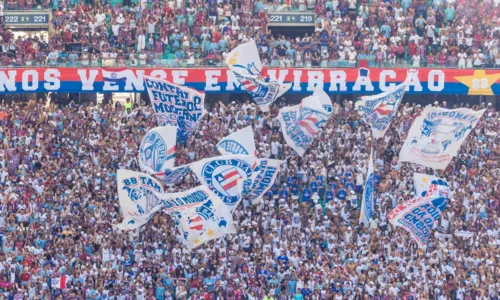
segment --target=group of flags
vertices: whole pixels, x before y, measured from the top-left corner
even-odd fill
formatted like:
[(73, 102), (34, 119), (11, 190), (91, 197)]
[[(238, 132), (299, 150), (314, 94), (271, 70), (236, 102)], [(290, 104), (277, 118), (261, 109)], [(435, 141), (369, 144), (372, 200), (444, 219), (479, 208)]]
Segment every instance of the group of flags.
[[(414, 121), (399, 155), (399, 162), (407, 162), (436, 170), (443, 171), (457, 153), (463, 142), (478, 123), (485, 110), (475, 111), (466, 108), (454, 109), (449, 109), (427, 106)], [(437, 222), (447, 205), (449, 190), (448, 182), (444, 179), (429, 174), (414, 173), (415, 191), (415, 197), (398, 205), (388, 216), (388, 221), (394, 226), (403, 228), (414, 238), (420, 248), (425, 248), (429, 241), (432, 231), (436, 226)], [(384, 136), (401, 102), (408, 84), (408, 80), (390, 90), (377, 95), (361, 97), (356, 103), (355, 107), (362, 117), (364, 122), (371, 127), (374, 140)], [(373, 161), (373, 148), (369, 160), (369, 166), (361, 205), (360, 222), (367, 226), (373, 216), (375, 204), (375, 195)]]
[[(117, 175), (119, 200), (124, 220), (115, 227), (119, 229), (135, 229), (147, 223), (161, 209), (172, 217), (187, 247), (193, 248), (213, 239), (236, 232), (231, 214), (243, 198), (253, 204), (257, 204), (274, 182), (283, 161), (272, 159), (258, 159), (252, 130), (250, 126), (234, 132), (219, 141), (216, 147), (222, 156), (208, 158), (186, 165), (175, 167), (175, 146), (177, 142), (184, 143), (194, 130), (204, 113), (204, 95), (194, 90), (154, 77), (145, 77), (146, 84), (160, 127), (153, 128), (144, 137), (139, 148), (139, 160), (142, 173), (128, 170), (120, 170)], [(413, 124), (400, 154), (400, 160), (443, 171), (484, 112), (465, 109), (450, 110), (442, 108), (427, 107)], [(426, 245), (436, 220), (446, 207), (448, 196), (448, 184), (444, 179), (415, 172), (415, 199), (399, 204), (387, 217), (393, 225), (402, 227), (410, 233), (422, 248)], [(312, 95), (303, 99), (300, 104), (280, 109), (278, 116), (285, 141), (300, 157), (305, 153), (328, 121), (333, 109), (331, 99), (321, 88), (317, 88)], [(268, 112), (269, 105), (290, 89), (291, 84), (271, 80), (262, 74), (262, 67), (255, 42), (251, 41), (235, 48), (228, 56), (226, 62), (237, 78), (261, 109)], [(408, 85), (408, 80), (379, 95), (361, 97), (356, 103), (356, 108), (366, 124), (370, 125), (375, 140), (384, 136), (397, 112)], [(373, 216), (376, 202), (373, 159), (376, 154), (372, 146), (361, 206), (360, 222), (368, 226)], [(175, 185), (192, 171), (202, 185), (177, 193), (164, 193), (162, 183), (168, 186)]]

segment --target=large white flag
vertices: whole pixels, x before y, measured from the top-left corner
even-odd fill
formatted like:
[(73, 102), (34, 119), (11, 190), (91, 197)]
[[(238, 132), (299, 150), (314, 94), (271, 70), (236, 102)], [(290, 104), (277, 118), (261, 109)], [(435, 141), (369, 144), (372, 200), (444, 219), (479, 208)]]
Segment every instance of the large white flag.
[(163, 189), (160, 183), (153, 177), (143, 173), (127, 170), (119, 169), (117, 173), (117, 185), (119, 202), (124, 220), (121, 224), (115, 225), (115, 227), (122, 230), (129, 229), (135, 229), (147, 223), (152, 216), (161, 208), (161, 200), (157, 197), (155, 193), (163, 193)]
[(215, 195), (221, 198), (226, 205), (236, 207), (241, 198), (241, 188), (240, 184), (243, 184), (243, 180), (251, 177), (257, 162), (257, 158), (253, 155), (228, 155), (226, 156), (220, 156), (201, 160), (191, 164), (191, 169), (203, 185), (207, 186), (213, 191)]
[(178, 128), (177, 135), (178, 142), (184, 143), (192, 132), (194, 132), (199, 121), (205, 112), (204, 105), (205, 94), (190, 88), (184, 87), (156, 77), (144, 76), (145, 84), (153, 107), (155, 111), (159, 126), (168, 125), (176, 126)]
[(177, 127), (173, 126), (164, 126), (162, 127), (156, 127), (147, 132), (141, 142), (139, 149), (139, 164), (142, 171), (152, 174), (163, 171), (164, 169), (173, 167), (175, 162), (176, 141)]
[(175, 198), (169, 197), (164, 200), (164, 205), (168, 214), (172, 217), (176, 224), (179, 231), (182, 235), (182, 240), (188, 249), (192, 249), (214, 239), (220, 238), (227, 234), (232, 234), (237, 232), (234, 226), (230, 208), (222, 202), (222, 200), (218, 197), (206, 186), (199, 186), (191, 190), (185, 192), (177, 193)]
[(289, 83), (280, 83), (277, 81), (270, 81), (269, 78), (264, 78), (262, 74), (262, 67), (258, 52), (257, 46), (253, 40), (252, 40), (244, 44), (239, 45), (228, 54), (226, 62), (231, 71), (233, 72), (238, 80), (245, 88), (263, 112), (269, 111), (269, 105), (289, 90), (293, 84)]
[(393, 118), (396, 113), (404, 95), (407, 84), (405, 81), (389, 91), (387, 91), (377, 95), (365, 96), (359, 98), (355, 104), (355, 108), (363, 118), (364, 122), (370, 125), (372, 129), (373, 137), (376, 139), (383, 137), (388, 129)]
[(251, 204), (255, 205), (259, 203), (261, 199), (268, 190), (272, 187), (280, 169), (280, 167), (283, 162), (284, 161), (272, 159), (259, 159), (258, 164), (255, 169), (253, 173), (251, 178), (244, 180), (243, 185), (242, 197), (243, 197), (251, 201)]
[(392, 211), (388, 214), (388, 220), (393, 226), (405, 228), (417, 242), (420, 248), (425, 248), (429, 241), (433, 229), (447, 205), (448, 196), (441, 195), (436, 188), (434, 191), (430, 191), (425, 197), (417, 197), (400, 204)]
[(220, 140), (216, 147), (219, 152), (223, 155), (240, 154), (251, 155), (255, 155), (256, 151), (254, 138), (254, 134), (251, 125), (234, 132)]
[(297, 152), (299, 156), (302, 156), (318, 134), (320, 130), (326, 123), (331, 113), (326, 111), (316, 96), (310, 96), (303, 99), (299, 105), (285, 107), (279, 110), (278, 119), (280, 122), (283, 135), (288, 145)]
[(370, 221), (373, 216), (373, 212), (375, 204), (374, 201), (374, 191), (375, 193), (374, 184), (374, 177), (373, 154), (373, 150), (369, 158), (368, 171), (362, 198), (361, 206), (360, 219), (360, 223), (364, 223), (364, 226), (368, 226)]
[(424, 197), (431, 191), (438, 190), (440, 194), (444, 196), (448, 196), (449, 190), (449, 185), (447, 181), (441, 178), (431, 175), (420, 173), (414, 173), (414, 179), (415, 197)]
[(486, 110), (474, 111), (469, 109), (463, 108), (451, 110), (442, 108), (430, 107), (426, 107), (421, 116), (417, 117), (411, 127), (409, 133), (400, 153), (400, 161), (416, 163), (433, 169), (444, 170), (451, 160), (457, 153), (462, 144)]

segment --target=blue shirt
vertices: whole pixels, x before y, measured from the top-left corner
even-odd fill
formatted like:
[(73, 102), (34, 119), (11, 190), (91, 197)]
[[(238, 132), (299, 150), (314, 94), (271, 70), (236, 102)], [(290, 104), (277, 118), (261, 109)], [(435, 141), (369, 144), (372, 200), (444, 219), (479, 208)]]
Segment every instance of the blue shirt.
[(311, 197), (311, 192), (309, 188), (305, 188), (303, 191), (302, 198), (303, 201), (309, 201)]
[(310, 185), (310, 187), (313, 193), (316, 193), (318, 190), (318, 183), (317, 185), (316, 181), (312, 181)]
[(345, 200), (347, 196), (347, 191), (343, 188), (342, 188), (338, 190), (337, 194), (337, 198), (341, 200)]
[(286, 255), (282, 256), (280, 256), (282, 255), (278, 256), (278, 262), (282, 262), (283, 264), (283, 261), (286, 265), (288, 262), (288, 257)]
[(327, 203), (333, 200), (334, 199), (334, 195), (333, 190), (332, 191), (331, 189), (327, 191), (326, 196), (326, 203)]

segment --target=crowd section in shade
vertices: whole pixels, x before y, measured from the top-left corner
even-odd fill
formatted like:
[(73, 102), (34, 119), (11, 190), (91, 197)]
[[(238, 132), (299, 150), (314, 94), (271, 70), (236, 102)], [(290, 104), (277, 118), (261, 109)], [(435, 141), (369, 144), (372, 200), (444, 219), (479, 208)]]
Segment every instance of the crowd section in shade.
[[(277, 115), (279, 108), (288, 104), (282, 99), (272, 105), (269, 113), (262, 113), (255, 104), (214, 101), (207, 106), (208, 112), (185, 145), (177, 145), (176, 162), (180, 165), (218, 155), (215, 145), (221, 138), (248, 125), (253, 126), (258, 157), (285, 159), (277, 180), (258, 205), (253, 206), (245, 198), (233, 214), (239, 232), (207, 243), (191, 251), (182, 246), (183, 235), (175, 231), (174, 222), (164, 213), (157, 213), (149, 223), (136, 231), (114, 231), (111, 225), (121, 222), (116, 186), (116, 173), (119, 168), (139, 171), (138, 146), (146, 132), (157, 124), (153, 108), (145, 103), (106, 104), (74, 103), (57, 104), (40, 99), (24, 104), (2, 104), (0, 134), (0, 293), (3, 299), (248, 299), (313, 299), (317, 300), (344, 299), (500, 299), (499, 181), (500, 171), (499, 114), (490, 104), (471, 107), (488, 109), (441, 176), (450, 183), (448, 207), (439, 220), (426, 250), (419, 249), (406, 231), (388, 224), (387, 215), (396, 205), (414, 197), (413, 172), (432, 173), (429, 169), (399, 163), (397, 155), (413, 121), (422, 112), (420, 105), (402, 104), (383, 139), (372, 141), (370, 128), (362, 122), (351, 101), (336, 102), (327, 125), (303, 157), (296, 156), (283, 140)], [(372, 143), (376, 143), (374, 214), (367, 227), (359, 224), (360, 202)], [(200, 184), (191, 173), (177, 186), (168, 188), (166, 192), (184, 191)], [(448, 107), (446, 102), (435, 102), (435, 106)]]
[[(112, 1), (6, 0), (2, 5), (5, 11), (12, 9), (52, 9), (51, 36), (36, 34), (15, 37), (11, 31), (2, 29), (0, 44), (2, 53), (0, 60), (3, 66), (65, 65), (102, 66), (222, 66), (226, 55), (238, 44), (254, 39), (258, 45), (265, 67), (315, 67), (350, 67), (363, 60), (370, 66), (481, 68), (498, 68), (500, 64), (498, 45), (500, 25), (499, 0), (413, 0), (391, 1), (321, 0), (274, 2), (244, 0), (156, 1)], [(312, 10), (315, 14), (315, 28), (311, 33), (298, 36), (283, 36), (278, 29), (269, 27), (268, 12), (278, 10), (282, 12)]]

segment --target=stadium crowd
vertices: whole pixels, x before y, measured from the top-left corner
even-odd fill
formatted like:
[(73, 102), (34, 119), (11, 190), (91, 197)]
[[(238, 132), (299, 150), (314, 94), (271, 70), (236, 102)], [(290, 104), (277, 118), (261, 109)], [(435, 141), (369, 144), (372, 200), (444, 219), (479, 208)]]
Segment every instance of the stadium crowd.
[[(368, 153), (372, 142), (370, 129), (361, 122), (350, 101), (335, 104), (331, 119), (311, 148), (301, 159), (293, 155), (281, 136), (276, 115), (285, 100), (273, 106), (270, 113), (262, 113), (254, 104), (213, 102), (187, 145), (177, 145), (177, 166), (217, 154), (215, 148), (217, 140), (240, 128), (252, 124), (259, 157), (287, 158), (275, 184), (260, 203), (254, 206), (245, 198), (234, 214), (238, 232), (189, 251), (181, 245), (182, 239), (169, 218), (161, 212), (139, 231), (115, 232), (111, 226), (121, 221), (116, 188), (116, 172), (118, 168), (138, 170), (137, 151), (142, 136), (157, 123), (152, 108), (144, 103), (89, 104), (48, 105), (41, 99), (27, 104), (4, 104), (0, 112), (0, 170), (0, 244), (0, 293), (4, 299), (259, 299), (500, 299), (499, 175), (499, 115), (491, 105), (442, 176), (450, 182), (449, 203), (426, 250), (418, 249), (407, 233), (388, 224), (387, 213), (398, 204), (413, 197), (413, 171), (431, 172), (418, 167), (398, 162), (398, 153), (410, 125), (422, 108), (418, 105), (403, 104), (384, 139), (376, 141), (376, 202), (374, 218), (366, 228), (359, 224), (360, 199), (367, 170)], [(188, 175), (179, 186), (169, 188), (170, 192), (188, 189), (198, 184), (194, 175)]]
[[(51, 36), (15, 36), (10, 30), (2, 30), (0, 43), (2, 52), (1, 62), (3, 66), (14, 65), (18, 66), (39, 64), (58, 65), (148, 66), (161, 65), (187, 66), (192, 65), (221, 65), (228, 52), (240, 43), (253, 39), (258, 43), (264, 65), (272, 67), (307, 66), (348, 66), (360, 61), (368, 61), (370, 66), (426, 66), (467, 68), (500, 67), (500, 55), (498, 48), (500, 25), (500, 13), (497, 0), (405, 0), (399, 1), (311, 0), (287, 1), (283, 4), (279, 1), (219, 0), (197, 1), (124, 1), (113, 5), (108, 1), (7, 0), (4, 9), (28, 9), (37, 8), (52, 9)], [(273, 31), (268, 26), (268, 11), (289, 9), (298, 10), (312, 9), (315, 14), (315, 28), (309, 35), (288, 37)]]

